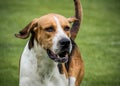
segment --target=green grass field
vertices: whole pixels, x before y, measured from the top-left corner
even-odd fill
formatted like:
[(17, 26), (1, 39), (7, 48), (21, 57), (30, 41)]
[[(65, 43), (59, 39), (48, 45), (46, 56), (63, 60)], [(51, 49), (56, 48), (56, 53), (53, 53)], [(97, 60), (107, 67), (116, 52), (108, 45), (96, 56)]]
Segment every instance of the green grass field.
[[(85, 76), (81, 85), (82, 86), (120, 86), (120, 0), (82, 0), (83, 10), (83, 19), (80, 31), (77, 37), (76, 41), (79, 46), (84, 60), (85, 66)], [(16, 33), (20, 30), (32, 20), (32, 19), (37, 18), (45, 14), (50, 13), (58, 13), (63, 15), (67, 17), (73, 16), (74, 14), (73, 1), (71, 0), (0, 0), (0, 86), (18, 86), (19, 68), (19, 59), (27, 40), (23, 40), (15, 38), (14, 35)]]

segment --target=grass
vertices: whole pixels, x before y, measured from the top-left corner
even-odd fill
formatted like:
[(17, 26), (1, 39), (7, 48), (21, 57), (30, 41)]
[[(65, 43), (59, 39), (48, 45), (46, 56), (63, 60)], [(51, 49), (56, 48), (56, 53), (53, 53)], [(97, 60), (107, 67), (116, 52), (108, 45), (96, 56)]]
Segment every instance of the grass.
[[(119, 12), (120, 6), (120, 1), (118, 0), (82, 0), (83, 9), (84, 13), (83, 20), (80, 31), (77, 37), (76, 41), (79, 46), (84, 60), (85, 66), (85, 76), (81, 85), (82, 86), (120, 86), (120, 10)], [(33, 19), (41, 16), (48, 13), (58, 13), (63, 15), (67, 17), (72, 16), (74, 15), (73, 4), (72, 0), (59, 0), (61, 1), (53, 0), (26, 0), (22, 1), (18, 0), (1, 0), (0, 3), (0, 86), (18, 86), (19, 63), (19, 59), (27, 40), (24, 40), (18, 39), (14, 37), (14, 33), (18, 32), (20, 30)]]

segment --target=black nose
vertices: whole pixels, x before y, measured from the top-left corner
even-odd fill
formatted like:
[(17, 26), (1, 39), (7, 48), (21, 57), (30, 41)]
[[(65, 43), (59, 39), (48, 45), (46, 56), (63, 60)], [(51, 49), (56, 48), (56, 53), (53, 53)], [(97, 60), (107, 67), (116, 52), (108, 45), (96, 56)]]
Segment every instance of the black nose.
[(60, 46), (62, 46), (64, 48), (68, 48), (70, 44), (70, 40), (66, 38), (62, 38), (60, 41)]

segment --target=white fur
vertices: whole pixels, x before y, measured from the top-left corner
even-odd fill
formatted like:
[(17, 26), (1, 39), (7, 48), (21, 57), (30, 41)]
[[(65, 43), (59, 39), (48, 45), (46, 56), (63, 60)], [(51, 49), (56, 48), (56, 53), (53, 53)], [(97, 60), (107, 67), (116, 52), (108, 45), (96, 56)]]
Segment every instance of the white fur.
[(76, 78), (74, 77), (69, 77), (69, 86), (75, 86), (75, 84)]
[(67, 80), (65, 77), (65, 75), (63, 75), (59, 74), (57, 66), (57, 64), (48, 57), (45, 50), (41, 48), (42, 47), (38, 44), (36, 43), (38, 42), (34, 41), (34, 46), (31, 50), (29, 49), (28, 48), (28, 42), (23, 52), (20, 63), (20, 81), (19, 86), (67, 86), (68, 81)]
[[(59, 48), (58, 43), (62, 38), (66, 38), (70, 40), (70, 39), (65, 33), (63, 30), (57, 17), (53, 16), (54, 19), (56, 23), (57, 27), (57, 32), (53, 39), (53, 44), (52, 51), (55, 51), (53, 52), (58, 53), (60, 49)], [(70, 53), (72, 49), (72, 44), (70, 42)]]

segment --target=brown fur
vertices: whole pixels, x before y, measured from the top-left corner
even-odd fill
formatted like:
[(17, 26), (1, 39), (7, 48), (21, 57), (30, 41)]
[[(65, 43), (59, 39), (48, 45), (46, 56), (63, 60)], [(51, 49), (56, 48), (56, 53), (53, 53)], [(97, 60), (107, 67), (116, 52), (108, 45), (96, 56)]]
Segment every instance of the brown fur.
[(66, 78), (71, 77), (75, 77), (76, 79), (75, 86), (79, 86), (83, 78), (84, 74), (84, 64), (80, 53), (79, 49), (75, 43), (73, 45), (73, 49), (71, 54), (69, 58), (69, 62), (67, 64), (69, 68), (67, 69), (68, 68), (64, 66), (66, 66), (66, 63), (63, 63), (62, 66), (62, 70), (61, 68), (62, 74), (63, 72), (66, 76)]
[(71, 57), (71, 61), (69, 65), (68, 75), (69, 77), (72, 76), (76, 77), (76, 86), (79, 86), (84, 74), (84, 67), (82, 58), (79, 50), (77, 46), (76, 45), (73, 51), (73, 53)]

